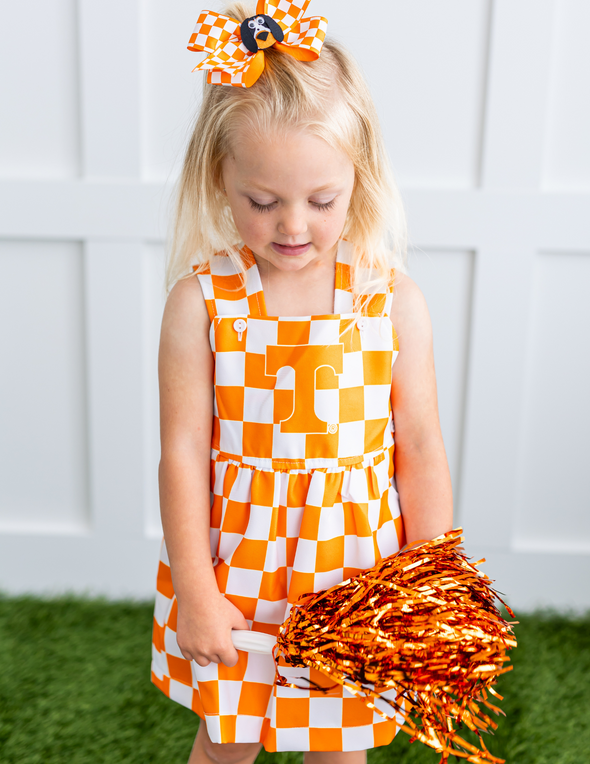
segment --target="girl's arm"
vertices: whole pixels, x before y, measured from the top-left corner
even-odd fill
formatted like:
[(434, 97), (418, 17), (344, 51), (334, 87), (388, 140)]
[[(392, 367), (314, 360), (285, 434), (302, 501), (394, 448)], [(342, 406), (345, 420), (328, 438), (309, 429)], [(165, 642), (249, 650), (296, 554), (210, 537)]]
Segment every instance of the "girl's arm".
[(408, 276), (397, 274), (391, 318), (398, 335), (400, 351), (393, 368), (391, 396), (395, 426), (395, 472), (407, 542), (432, 539), (452, 529), (453, 517), (451, 480), (440, 428), (433, 354), (431, 322), (425, 300), (417, 285)]
[(161, 430), (160, 499), (162, 520), (174, 587), (178, 604), (177, 640), (184, 657), (204, 666), (211, 662), (235, 665), (239, 657), (230, 639), (231, 629), (247, 629), (248, 625), (240, 611), (219, 592), (213, 570), (209, 537), (210, 529), (210, 458), (213, 409), (213, 361), (208, 335), (210, 324), (198, 279), (194, 277), (178, 282), (171, 292), (165, 308), (162, 326), (159, 361)]

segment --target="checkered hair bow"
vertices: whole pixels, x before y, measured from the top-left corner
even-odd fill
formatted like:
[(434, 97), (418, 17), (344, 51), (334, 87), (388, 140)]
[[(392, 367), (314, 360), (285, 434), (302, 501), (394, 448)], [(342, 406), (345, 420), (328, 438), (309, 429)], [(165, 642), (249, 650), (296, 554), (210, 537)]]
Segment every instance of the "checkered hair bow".
[(322, 16), (303, 18), (311, 0), (258, 0), (256, 15), (241, 23), (227, 16), (210, 11), (202, 11), (188, 45), (188, 50), (195, 52), (205, 52), (209, 54), (194, 70), (209, 70), (207, 81), (212, 84), (226, 85), (240, 87), (250, 87), (258, 80), (265, 68), (265, 50), (272, 47), (303, 61), (312, 61), (319, 57), (326, 34), (328, 21)]

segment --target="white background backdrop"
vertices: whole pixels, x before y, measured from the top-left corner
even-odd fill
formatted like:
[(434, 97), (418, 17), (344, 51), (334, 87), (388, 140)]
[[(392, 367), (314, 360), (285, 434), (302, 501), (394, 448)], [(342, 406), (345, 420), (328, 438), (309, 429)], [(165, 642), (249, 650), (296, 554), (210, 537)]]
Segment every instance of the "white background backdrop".
[[(376, 99), (394, 167), (407, 204), (413, 249), (409, 269), (425, 292), (433, 315), (442, 422), (456, 493), (457, 521), (465, 526), (468, 551), (489, 558), (485, 568), (515, 606), (590, 607), (590, 353), (587, 346), (590, 327), (590, 2), (583, 0), (312, 0), (310, 12), (328, 16), (331, 34), (345, 43), (360, 61)], [(193, 0), (0, 0), (0, 589), (10, 592), (74, 591), (151, 597), (160, 536), (156, 479), (158, 455), (156, 379), (157, 335), (163, 300), (162, 278), (168, 192), (176, 173), (198, 99), (201, 78), (190, 71), (200, 58), (184, 49), (202, 5)]]

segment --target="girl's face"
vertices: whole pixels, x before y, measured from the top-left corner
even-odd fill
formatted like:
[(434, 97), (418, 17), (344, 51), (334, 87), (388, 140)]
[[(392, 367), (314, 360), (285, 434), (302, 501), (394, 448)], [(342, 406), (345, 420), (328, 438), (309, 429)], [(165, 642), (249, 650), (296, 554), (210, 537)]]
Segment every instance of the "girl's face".
[(333, 148), (322, 139), (304, 131), (293, 131), (283, 135), (266, 135), (262, 139), (252, 136), (242, 136), (234, 142), (232, 153), (223, 161), (222, 180), (236, 226), (245, 244), (259, 257), (281, 271), (298, 271), (313, 262), (328, 261), (335, 259), (338, 242), (344, 228), (355, 179), (354, 164), (344, 153)]

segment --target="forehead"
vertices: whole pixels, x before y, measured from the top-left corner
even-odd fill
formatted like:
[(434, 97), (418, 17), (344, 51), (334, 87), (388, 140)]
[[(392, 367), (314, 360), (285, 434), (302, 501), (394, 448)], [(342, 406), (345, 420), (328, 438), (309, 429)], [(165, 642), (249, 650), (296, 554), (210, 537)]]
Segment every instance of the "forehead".
[(241, 131), (232, 141), (230, 155), (225, 159), (240, 180), (247, 182), (288, 182), (297, 183), (306, 181), (313, 185), (321, 186), (323, 182), (327, 184), (333, 181), (344, 182), (354, 171), (352, 161), (343, 151), (330, 145), (322, 138), (309, 131), (301, 129), (262, 134), (257, 134)]

